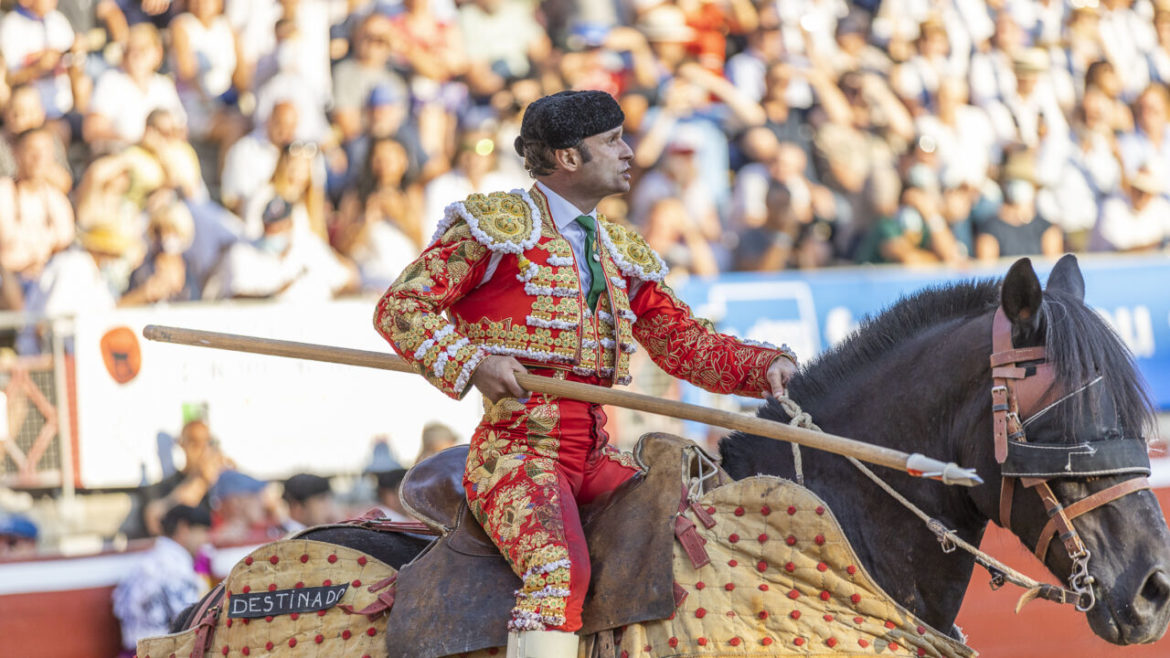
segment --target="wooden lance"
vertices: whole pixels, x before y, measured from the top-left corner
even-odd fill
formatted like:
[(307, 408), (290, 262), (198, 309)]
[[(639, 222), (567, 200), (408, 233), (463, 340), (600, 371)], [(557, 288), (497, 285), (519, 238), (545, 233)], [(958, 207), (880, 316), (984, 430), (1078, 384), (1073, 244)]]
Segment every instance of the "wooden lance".
[[(516, 380), (526, 390), (599, 404), (604, 404), (696, 422), (790, 442), (901, 471), (911, 475), (967, 486), (982, 484), (982, 480), (975, 471), (916, 453), (912, 454), (830, 434), (792, 426), (746, 414), (704, 407), (627, 391), (527, 374), (517, 373)], [(154, 341), (309, 360), (412, 373), (418, 373), (417, 369), (398, 356), (372, 351), (148, 324), (142, 331), (145, 338)]]

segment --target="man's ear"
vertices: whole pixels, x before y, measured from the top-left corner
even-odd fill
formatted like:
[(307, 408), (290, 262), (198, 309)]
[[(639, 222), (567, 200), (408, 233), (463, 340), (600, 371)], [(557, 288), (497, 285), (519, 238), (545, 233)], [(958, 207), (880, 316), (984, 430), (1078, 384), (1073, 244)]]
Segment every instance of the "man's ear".
[(575, 147), (569, 147), (571, 148), (559, 149), (554, 150), (554, 157), (560, 167), (568, 171), (573, 172), (577, 170), (582, 162), (580, 151)]

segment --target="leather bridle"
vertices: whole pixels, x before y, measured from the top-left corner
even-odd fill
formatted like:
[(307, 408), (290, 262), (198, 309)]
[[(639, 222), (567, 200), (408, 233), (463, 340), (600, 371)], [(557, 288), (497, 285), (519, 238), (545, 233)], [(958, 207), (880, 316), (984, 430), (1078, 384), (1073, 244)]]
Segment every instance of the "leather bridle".
[[(995, 458), (1001, 466), (1002, 479), (1000, 497), (999, 524), (1009, 531), (1016, 482), (1040, 495), (1049, 519), (1039, 535), (1032, 552), (1043, 562), (1053, 537), (1058, 535), (1073, 563), (1068, 586), (1077, 596), (1077, 610), (1086, 611), (1094, 606), (1093, 579), (1088, 573), (1090, 554), (1072, 523), (1074, 519), (1126, 495), (1149, 488), (1150, 467), (1144, 439), (1128, 438), (1054, 445), (1028, 443), (1024, 426), (1061, 402), (1101, 382), (1099, 377), (1064, 395), (1054, 389), (1055, 367), (1047, 360), (1046, 347), (1013, 348), (1010, 323), (1001, 307), (993, 320), (993, 346), (990, 361), (993, 381), (992, 400)], [(1049, 485), (1049, 479), (1063, 477), (1088, 477), (1140, 473), (1141, 477), (1128, 479), (1068, 505), (1062, 504)]]

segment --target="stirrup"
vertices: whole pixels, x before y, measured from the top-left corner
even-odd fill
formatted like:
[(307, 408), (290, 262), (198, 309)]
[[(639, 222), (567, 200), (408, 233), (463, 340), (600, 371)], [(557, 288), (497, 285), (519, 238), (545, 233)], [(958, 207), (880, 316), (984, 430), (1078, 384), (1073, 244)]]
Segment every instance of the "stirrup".
[(574, 633), (564, 631), (547, 630), (543, 631), (535, 631), (509, 632), (506, 658), (578, 658), (579, 637)]

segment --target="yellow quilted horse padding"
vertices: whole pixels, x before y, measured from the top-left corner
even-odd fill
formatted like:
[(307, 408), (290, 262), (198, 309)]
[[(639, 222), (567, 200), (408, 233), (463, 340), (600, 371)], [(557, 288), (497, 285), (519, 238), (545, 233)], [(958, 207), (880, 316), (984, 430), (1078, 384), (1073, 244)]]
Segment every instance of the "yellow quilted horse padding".
[(862, 656), (967, 657), (977, 655), (972, 649), (925, 625), (881, 590), (860, 564), (839, 525), (823, 501), (806, 488), (778, 477), (757, 476), (718, 487), (700, 498), (700, 503), (717, 522), (711, 529), (705, 528), (691, 509), (686, 512), (704, 541), (711, 563), (696, 570), (677, 542), (673, 557), (675, 579), (688, 594), (671, 619), (628, 627), (622, 639), (620, 654), (627, 657), (724, 656)]
[[(386, 655), (385, 642), (386, 615), (367, 616), (347, 613), (340, 607), (346, 605), (360, 611), (376, 600), (379, 592), (369, 591), (397, 573), (395, 569), (362, 552), (341, 546), (312, 540), (292, 539), (261, 546), (235, 565), (225, 583), (228, 593), (217, 621), (212, 641), (204, 656), (276, 656), (321, 657), (347, 656), (376, 658)], [(320, 611), (251, 618), (228, 618), (231, 594), (286, 590), (339, 585), (344, 583), (350, 584), (335, 606)], [(138, 643), (137, 655), (141, 658), (187, 657), (192, 654), (196, 631), (192, 629), (177, 634), (145, 639)]]

